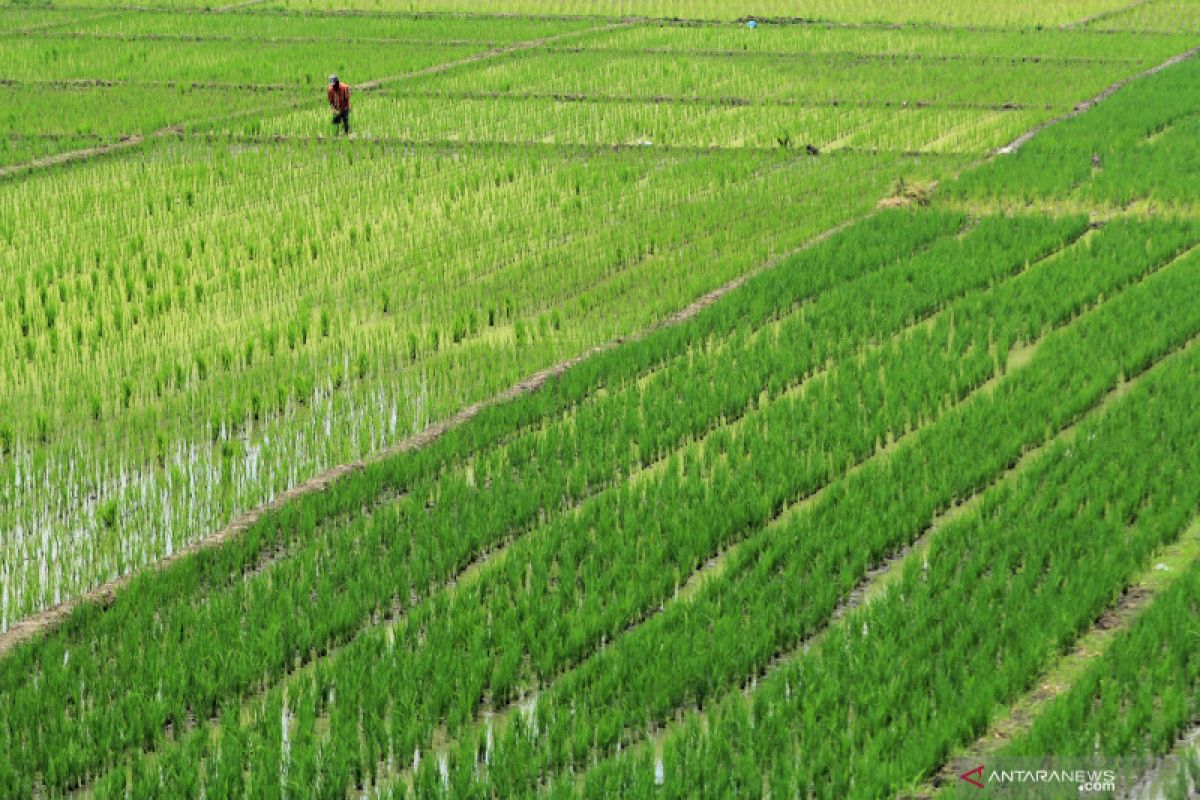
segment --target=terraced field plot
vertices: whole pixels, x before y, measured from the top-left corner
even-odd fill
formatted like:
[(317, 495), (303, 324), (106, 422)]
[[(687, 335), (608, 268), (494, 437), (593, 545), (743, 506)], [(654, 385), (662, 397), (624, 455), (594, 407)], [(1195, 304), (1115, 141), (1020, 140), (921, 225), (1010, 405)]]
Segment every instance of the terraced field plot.
[[(960, 4), (820, 2), (804, 21), (780, 6), (750, 30), (723, 5), (700, 2), (504, 2), (485, 15), (435, 0), (420, 3), (0, 8), (0, 304), (0, 797), (720, 796), (892, 797), (953, 793), (971, 759), (1124, 757), (1122, 777), (1188, 793), (1189, 769), (1156, 758), (1186, 754), (1200, 718), (1198, 453), (1200, 218), (1193, 195), (1200, 64), (1180, 4), (1083, 2), (978, 7), (968, 20)], [(334, 135), (321, 91), (331, 70), (353, 84), (352, 137)]]

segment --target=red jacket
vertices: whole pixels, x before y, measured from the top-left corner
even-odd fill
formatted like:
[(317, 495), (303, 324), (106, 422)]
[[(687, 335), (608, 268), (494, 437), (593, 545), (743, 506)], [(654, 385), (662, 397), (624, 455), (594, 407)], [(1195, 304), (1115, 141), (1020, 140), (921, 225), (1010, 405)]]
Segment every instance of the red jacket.
[(328, 86), (327, 91), (328, 102), (334, 110), (338, 112), (350, 110), (350, 88), (344, 83), (339, 83), (336, 88), (332, 85)]

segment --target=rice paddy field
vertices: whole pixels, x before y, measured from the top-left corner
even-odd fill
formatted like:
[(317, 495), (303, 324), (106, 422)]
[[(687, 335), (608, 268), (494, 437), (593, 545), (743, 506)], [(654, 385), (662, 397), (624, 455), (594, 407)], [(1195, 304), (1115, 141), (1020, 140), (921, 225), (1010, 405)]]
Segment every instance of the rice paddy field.
[[(1200, 1), (1049, 0), (1045, 2), (605, 0), (264, 0), (198, 7), (193, 0), (0, 2), (0, 798), (897, 798), (1200, 797), (1200, 57)], [(334, 127), (324, 93), (330, 72), (351, 87), (350, 134)]]

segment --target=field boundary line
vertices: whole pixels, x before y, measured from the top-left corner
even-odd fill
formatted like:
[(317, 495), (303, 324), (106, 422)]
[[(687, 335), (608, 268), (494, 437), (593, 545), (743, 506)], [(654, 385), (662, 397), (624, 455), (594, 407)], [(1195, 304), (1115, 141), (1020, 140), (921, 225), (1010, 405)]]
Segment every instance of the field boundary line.
[(215, 8), (215, 12), (219, 14), (235, 11), (263, 3), (266, 0), (241, 0), (241, 1)]
[(394, 96), (401, 99), (493, 100), (512, 101), (543, 100), (565, 103), (686, 105), (724, 107), (845, 108), (882, 108), (894, 110), (935, 109), (1003, 111), (1052, 111), (1056, 107), (1052, 104), (944, 102), (940, 101), (840, 98), (822, 99), (758, 98), (730, 95), (711, 96), (693, 95), (633, 95), (554, 92), (450, 91), (416, 90), (397, 92)]
[(1060, 25), (1058, 30), (1067, 31), (1074, 31), (1099, 21), (1124, 14), (1137, 8), (1158, 1), (1156, 0), (1134, 0), (1126, 5), (1093, 14), (1076, 21)]
[(628, 18), (621, 18), (606, 24), (528, 40), (524, 40), (505, 44), (449, 62), (442, 63), (412, 71), (367, 81), (352, 87), (364, 92), (375, 91), (391, 83), (421, 77), (441, 74), (448, 71), (512, 54), (545, 46), (548, 43), (592, 35), (635, 26), (638, 21)]
[(1008, 155), (1016, 152), (1043, 131), (1051, 127), (1078, 117), (1090, 110), (1132, 82), (1151, 76), (1190, 59), (1200, 53), (1200, 46), (1196, 46), (1175, 55), (1155, 66), (1112, 83), (1096, 95), (1075, 105), (1070, 112), (1040, 123), (1016, 138), (1010, 143), (995, 150), (992, 155)]
[[(117, 31), (67, 31), (37, 29), (29, 32), (26, 38), (136, 42), (223, 43), (238, 43), (268, 45), (297, 44), (353, 44), (376, 45), (408, 45), (426, 47), (478, 47), (494, 43), (490, 40), (450, 39), (423, 39), (407, 37), (367, 37), (269, 36), (214, 34), (208, 35), (179, 33), (124, 33)], [(0, 38), (16, 38), (27, 31), (18, 30), (0, 31)], [(1139, 63), (1139, 59), (1100, 59), (1100, 63)], [(588, 48), (564, 48), (584, 51)]]
[(1150, 563), (1136, 575), (1117, 600), (1097, 617), (1091, 628), (1075, 639), (1069, 652), (1059, 656), (1038, 674), (1033, 685), (1009, 706), (1008, 711), (991, 722), (986, 730), (974, 742), (947, 759), (944, 765), (914, 791), (900, 794), (906, 800), (926, 800), (953, 783), (957, 772), (952, 766), (960, 759), (982, 758), (994, 754), (1011, 740), (1027, 732), (1047, 706), (1071, 687), (1089, 665), (1109, 652), (1119, 634), (1129, 629), (1137, 620), (1140, 613), (1184, 574), (1188, 567), (1200, 559), (1200, 515), (1185, 526), (1176, 539), (1155, 551), (1150, 558)]
[(1170, 201), (1135, 201), (1126, 205), (1089, 203), (1070, 199), (1028, 202), (1001, 198), (996, 200), (940, 201), (937, 208), (946, 211), (953, 211), (970, 215), (985, 216), (999, 214), (1037, 214), (1054, 217), (1077, 215), (1086, 215), (1092, 222), (1103, 222), (1123, 218), (1149, 220), (1200, 218), (1200, 202), (1187, 204)]
[(116, 142), (99, 146), (50, 155), (7, 167), (0, 167), (0, 180), (23, 176), (28, 173), (49, 167), (82, 161), (125, 150), (133, 149), (145, 142), (146, 136), (138, 134), (125, 137)]
[(218, 82), (162, 80), (127, 80), (100, 78), (77, 78), (24, 80), (11, 78), (0, 78), (0, 87), (8, 88), (35, 87), (55, 89), (117, 88), (121, 87), (178, 89), (183, 88), (198, 90), (282, 91), (311, 92), (313, 87), (298, 84), (266, 83), (247, 83), (243, 84)]
[[(608, 53), (622, 55), (655, 55), (721, 59), (801, 60), (826, 62), (838, 67), (857, 62), (903, 62), (1004, 64), (1044, 64), (1050, 66), (1068, 66), (1138, 64), (1145, 63), (1146, 58), (1128, 57), (1109, 58), (1089, 56), (1019, 55), (1007, 56), (995, 53), (946, 53), (890, 52), (874, 50), (737, 50), (714, 48), (685, 48), (645, 46), (548, 46), (542, 49), (551, 54)], [(50, 32), (43, 38), (66, 37), (75, 34)]]
[[(572, 151), (592, 153), (647, 150), (652, 152), (702, 155), (726, 152), (749, 153), (769, 153), (792, 152), (804, 157), (803, 148), (794, 146), (785, 151), (776, 146), (714, 145), (681, 144), (677, 145), (600, 142), (548, 142), (525, 139), (519, 140), (423, 139), (392, 136), (366, 135), (343, 140), (351, 143), (395, 145), (401, 147), (450, 150), (527, 148), (532, 149)], [(313, 134), (260, 134), (250, 135), (204, 130), (186, 132), (175, 128), (162, 131), (161, 135), (174, 135), (180, 138), (191, 138), (213, 142), (236, 142), (246, 144), (286, 144), (294, 142), (312, 143), (330, 141), (339, 137), (335, 135)], [(875, 148), (825, 145), (815, 157), (832, 157), (839, 154), (869, 156), (889, 155), (902, 158), (981, 157), (986, 155), (979, 151), (950, 150), (938, 151), (915, 149)], [(872, 123), (867, 121), (859, 129)]]
[[(429, 88), (397, 91), (393, 96), (399, 99), (531, 101), (543, 100), (566, 103), (682, 105), (724, 107), (839, 108), (883, 108), (897, 111), (923, 109), (1002, 111), (1052, 111), (1060, 106), (1048, 103), (977, 103), (961, 101), (886, 99), (861, 99), (850, 96), (830, 98), (755, 98), (733, 95), (649, 95), (519, 91), (440, 91)], [(56, 89), (113, 88), (154, 88), (229, 91), (292, 92), (310, 94), (314, 87), (297, 83), (242, 83), (210, 81), (164, 80), (131, 80), (102, 78), (22, 79), (0, 78), (0, 88), (41, 87)], [(445, 44), (456, 47), (470, 46), (466, 44)]]

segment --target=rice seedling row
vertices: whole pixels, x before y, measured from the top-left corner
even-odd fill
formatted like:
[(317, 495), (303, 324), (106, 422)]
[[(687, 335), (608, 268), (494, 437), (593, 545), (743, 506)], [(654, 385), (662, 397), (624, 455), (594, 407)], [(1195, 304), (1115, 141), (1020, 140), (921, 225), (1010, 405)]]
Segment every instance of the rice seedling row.
[(478, 42), (486, 46), (536, 38), (546, 35), (586, 29), (595, 24), (595, 20), (575, 20), (549, 17), (523, 18), (510, 16), (386, 15), (367, 17), (348, 15), (308, 15), (256, 9), (217, 14), (191, 10), (181, 13), (168, 10), (119, 13), (93, 20), (66, 9), (56, 12), (64, 21), (55, 30), (84, 34), (112, 34), (134, 36), (234, 37), (259, 39), (308, 40), (339, 43), (356, 41), (428, 43), (449, 42)]
[[(1142, 617), (1155, 600), (1170, 591), (1193, 571), (1200, 556), (1200, 517), (1181, 536), (1153, 552), (1148, 566), (1123, 588), (1119, 598), (1094, 620), (1088, 630), (1075, 639), (1067, 651), (1053, 660), (1026, 692), (1007, 709), (990, 721), (986, 731), (976, 740), (954, 754), (941, 769), (920, 787), (901, 794), (907, 800), (953, 794), (953, 780), (963, 771), (958, 764), (976, 765), (981, 759), (1006, 759), (1013, 742), (1024, 741), (1054, 703), (1063, 702), (1064, 694), (1077, 691), (1076, 685), (1084, 677), (1097, 672), (1099, 661), (1113, 656), (1113, 646), (1120, 646), (1136, 627), (1144, 624)], [(1124, 775), (1125, 787), (1148, 778), (1146, 767), (1154, 768), (1153, 761), (1147, 764), (1144, 756), (1130, 756), (1126, 753), (1120, 757), (1128, 768), (1133, 761), (1134, 775)], [(1093, 750), (1093, 755), (1080, 758), (1087, 765), (1104, 767)], [(1079, 748), (1078, 753), (1089, 753), (1089, 748)], [(1180, 738), (1186, 743), (1186, 731)]]
[[(332, 63), (327, 48), (319, 44), (269, 44), (248, 48), (236, 42), (176, 42), (170, 43), (68, 39), (55, 40), (52, 47), (37, 39), (9, 37), (0, 39), (0, 63), (4, 64), (3, 77), (20, 80), (105, 78), (116, 79), (131, 76), (141, 79), (194, 81), (290, 83), (300, 87), (319, 88), (330, 71), (367, 78), (416, 70), (485, 51), (485, 45), (434, 47), (417, 46), (380, 48), (368, 45), (338, 47)], [(319, 73), (313, 65), (327, 65)]]
[[(398, 652), (418, 645), (420, 650), (426, 650), (429, 648), (438, 648), (445, 639), (443, 635), (446, 629), (443, 624), (434, 625), (432, 619), (423, 619), (419, 608), (408, 615), (404, 623), (404, 627), (397, 631), (394, 637), (374, 637), (374, 649), (371, 650), (371, 657), (372, 663), (377, 663), (376, 674), (379, 672), (378, 661), (379, 654), (378, 649), (383, 648), (390, 650), (394, 649)], [(522, 587), (522, 585), (528, 585), (529, 578), (526, 571), (526, 566), (529, 560), (516, 555), (510, 555), (510, 557), (504, 561), (503, 565), (509, 565), (507, 570), (502, 566), (498, 571), (505, 573), (502, 584), (506, 582), (513, 587)], [(489, 594), (485, 593), (482, 597), (475, 597), (474, 594), (469, 594), (460, 601), (461, 605), (456, 602), (457, 596), (451, 596), (450, 603), (450, 609), (454, 609), (459, 614), (463, 614), (469, 617), (480, 612), (480, 601), (485, 602)], [(307, 766), (301, 766), (302, 762), (296, 762), (295, 769), (299, 771), (296, 775), (296, 790), (303, 790), (298, 787), (311, 786), (313, 775), (308, 774)], [(350, 679), (344, 678), (339, 680), (334, 676), (342, 674), (340, 670), (336, 670), (334, 666), (329, 666), (329, 680), (336, 682), (337, 688), (337, 696), (344, 698), (348, 689), (347, 683)], [(430, 681), (424, 680), (420, 682), (416, 682), (399, 679), (395, 681), (387, 680), (380, 676), (383, 685), (388, 686), (407, 686), (411, 688), (422, 687), (428, 688), (432, 685)], [(585, 536), (582, 542), (587, 542), (588, 552), (587, 557), (583, 557), (581, 552), (581, 563), (586, 563), (592, 559), (596, 548), (601, 547), (605, 547), (605, 543), (601, 541), (595, 541), (591, 536)], [(288, 757), (299, 759), (304, 758), (308, 758), (307, 754), (301, 749), (305, 747), (300, 742), (306, 740), (305, 735), (298, 735), (292, 745), (290, 745), (292, 756)], [(595, 613), (595, 597), (608, 595), (603, 591), (598, 594), (588, 592), (580, 594), (582, 600), (586, 596), (589, 602), (582, 609)], [(352, 649), (342, 652), (336, 656), (335, 664), (348, 660), (349, 656), (354, 654), (356, 651), (360, 652), (365, 649), (363, 644), (356, 644)], [(796, 408), (784, 409), (781, 404), (768, 406), (766, 414), (771, 415), (774, 408), (776, 414), (786, 414), (789, 410), (791, 414), (787, 419), (794, 419), (794, 414), (796, 414)], [(331, 729), (335, 738), (330, 739), (326, 752), (330, 752), (339, 746), (337, 743), (340, 738), (336, 733), (338, 726), (337, 721), (331, 719)], [(545, 553), (558, 553), (571, 552), (570, 549), (564, 552), (564, 547), (556, 542), (547, 542), (544, 546), (546, 549)], [(545, 622), (541, 627), (535, 626), (528, 626), (517, 625), (515, 621), (508, 624), (515, 626), (514, 630), (539, 630), (544, 631), (549, 622)], [(889, 353), (894, 357), (898, 357), (900, 363), (904, 363), (906, 367), (911, 369), (911, 357), (903, 353)], [(313, 718), (314, 720), (323, 714), (325, 710), (324, 706), (329, 703), (329, 699), (313, 700), (318, 703), (316, 714)], [(437, 702), (436, 698), (430, 698), (426, 692), (422, 697), (413, 699), (413, 703), (418, 703), (418, 709), (421, 704)], [(432, 608), (426, 614), (438, 614), (439, 610), (445, 607), (445, 603), (439, 603), (436, 598), (431, 604)], [(418, 632), (424, 630), (438, 630), (440, 635), (436, 637), (424, 636), (418, 636)], [(538, 648), (538, 646), (533, 646), (529, 652), (538, 652), (538, 654), (543, 654), (554, 651), (554, 648)], [(502, 652), (517, 652), (518, 655), (524, 650), (519, 646), (506, 646)], [(551, 577), (551, 583), (558, 586), (562, 591), (569, 591), (560, 580), (560, 575), (558, 579)], [(862, 367), (864, 374), (873, 374), (877, 371), (878, 367), (872, 368), (869, 361), (868, 364)], [(980, 365), (985, 362), (989, 365), (994, 365), (994, 356), (985, 353)], [(533, 603), (532, 606), (522, 603), (519, 607), (525, 608), (524, 613), (531, 613), (532, 609), (540, 606), (540, 603)], [(562, 615), (571, 615), (570, 603), (567, 608), (555, 608), (557, 614)], [(429, 718), (433, 720), (439, 716), (437, 711), (431, 710), (430, 714), (417, 714), (415, 716)], [(777, 419), (774, 424), (769, 426), (777, 438), (780, 434), (780, 426)], [(706, 447), (703, 458), (706, 459), (714, 458), (712, 447)], [(512, 600), (507, 601), (498, 601), (496, 608), (507, 608), (511, 606)], [(447, 699), (454, 697), (460, 697), (459, 693), (449, 690), (442, 696)], [(411, 720), (413, 710), (405, 711), (400, 715), (403, 720)], [(323, 679), (320, 676), (325, 668), (319, 663), (316, 672), (318, 682)], [(328, 691), (317, 688), (316, 693), (323, 697), (328, 697)], [(654, 498), (647, 498), (647, 505), (651, 507), (658, 507), (658, 504), (653, 503)], [(584, 576), (582, 569), (575, 582), (583, 581), (589, 576)], [(306, 712), (301, 710), (300, 715), (301, 724), (305, 724)], [(469, 591), (475, 590), (476, 587), (481, 587), (487, 583), (474, 583)], [(756, 463), (762, 463), (762, 452), (757, 453)], [(672, 475), (677, 474), (672, 470), (667, 473), (666, 480), (670, 481)], [(613, 629), (611, 626), (601, 626), (606, 628), (612, 637)], [(545, 560), (546, 556), (539, 559), (534, 556), (533, 563), (537, 564), (539, 560)], [(447, 675), (443, 659), (443, 668), (439, 671), (443, 675)], [(354, 703), (353, 696), (347, 701), (353, 709)], [(560, 560), (556, 562), (558, 566), (557, 569), (563, 569), (563, 564)], [(849, 407), (853, 408), (853, 404), (841, 403), (841, 407)], [(572, 631), (577, 630), (578, 624), (568, 626)], [(358, 668), (349, 670), (350, 674), (358, 674)], [(821, 414), (815, 414), (814, 419), (825, 419)], [(415, 679), (416, 675), (408, 673), (404, 673), (411, 679)], [(554, 576), (557, 570), (551, 569), (548, 575)], [(734, 481), (741, 486), (745, 486), (745, 481)], [(847, 385), (858, 383), (858, 381), (847, 381)], [(721, 478), (714, 475), (711, 480), (715, 481)], [(539, 570), (535, 570), (533, 574), (535, 576), (541, 573)], [(222, 723), (222, 733), (226, 728), (226, 723)], [(538, 579), (534, 578), (534, 588), (538, 583)], [(479, 629), (481, 632), (487, 629), (487, 625)], [(617, 624), (616, 630), (619, 631), (622, 625)], [(880, 435), (883, 431), (877, 431), (874, 435)], [(495, 619), (502, 619), (505, 615), (500, 615)], [(492, 628), (500, 623), (498, 622), (493, 622)], [(307, 702), (301, 696), (300, 703)], [(482, 578), (482, 582), (487, 582), (488, 578)], [(468, 630), (479, 625), (468, 626)], [(410, 634), (404, 634), (404, 630), (409, 630)], [(855, 371), (850, 372), (856, 372), (856, 377), (863, 378)], [(124, 771), (120, 776), (124, 781)], [(638, 527), (631, 527), (630, 530), (636, 530)], [(832, 405), (832, 409), (838, 407), (838, 405)], [(289, 704), (293, 703), (293, 699), (289, 699)], [(834, 396), (839, 392), (834, 389)], [(689, 475), (685, 468), (684, 475)], [(833, 468), (836, 472), (841, 468)], [(274, 735), (278, 735), (276, 727)], [(409, 691), (407, 690), (391, 690), (394, 691)], [(551, 625), (551, 631), (556, 626)], [(227, 722), (232, 720), (227, 716)], [(261, 770), (252, 770), (252, 772), (258, 772)], [(391, 643), (386, 645), (384, 640)], [(733, 457), (727, 453), (726, 457)], [(709, 515), (712, 515), (712, 511), (708, 511)], [(423, 669), (420, 674), (425, 674)], [(381, 719), (380, 724), (385, 723)], [(403, 752), (400, 749), (395, 752)], [(475, 591), (482, 591), (481, 588)], [(601, 576), (595, 576), (596, 579)], [(628, 595), (628, 589), (625, 594)], [(487, 660), (481, 660), (486, 663)], [(351, 715), (354, 716), (353, 710)], [(235, 769), (234, 772), (240, 771)], [(669, 587), (666, 591), (670, 591)], [(454, 718), (453, 714), (450, 718)], [(419, 737), (416, 741), (420, 741)], [(352, 750), (356, 750), (355, 746)], [(577, 622), (581, 620), (574, 620)]]

